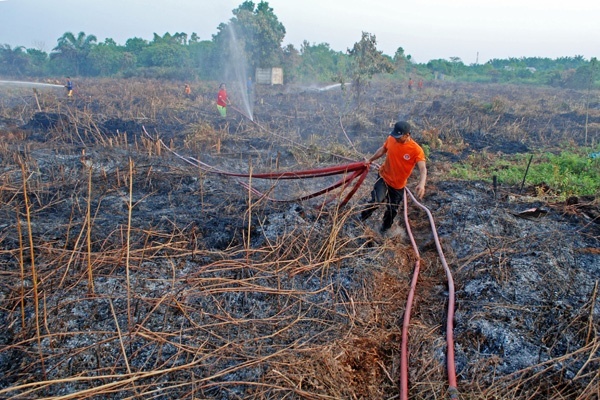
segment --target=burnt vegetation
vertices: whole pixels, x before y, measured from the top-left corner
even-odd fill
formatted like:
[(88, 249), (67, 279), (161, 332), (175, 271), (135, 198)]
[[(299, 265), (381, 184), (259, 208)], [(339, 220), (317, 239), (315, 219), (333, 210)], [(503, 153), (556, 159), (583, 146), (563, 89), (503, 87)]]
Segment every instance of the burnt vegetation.
[[(429, 179), (424, 204), (431, 209), (456, 286), (455, 346), (459, 396), (465, 399), (599, 399), (600, 363), (598, 284), (600, 277), (600, 221), (597, 195), (560, 197), (554, 188), (530, 182), (521, 187), (487, 179), (472, 181), (451, 178), (452, 167), (470, 158), (475, 169), (497, 158), (582, 147), (599, 142), (600, 108), (585, 91), (428, 81), (423, 89), (409, 92), (395, 82), (373, 81), (361, 96), (360, 109), (346, 87), (322, 91), (292, 85), (255, 87), (253, 122), (231, 107), (225, 120), (217, 116), (214, 85), (193, 84), (191, 97), (172, 84), (153, 80), (90, 80), (79, 80), (73, 100), (58, 92), (14, 88), (0, 93), (0, 324), (0, 398), (144, 399), (397, 399), (402, 324), (415, 258), (398, 216), (396, 234), (383, 237), (377, 233), (379, 213), (365, 224), (355, 220), (375, 178), (374, 170), (346, 208), (337, 209), (335, 200), (322, 207), (323, 197), (303, 202), (277, 203), (254, 196), (240, 180), (278, 199), (291, 199), (328, 184), (319, 180), (262, 182), (210, 173), (185, 162), (172, 152), (233, 172), (293, 171), (359, 161), (377, 149), (398, 117), (409, 120), (415, 128), (415, 139), (428, 148)], [(422, 260), (409, 334), (409, 391), (411, 398), (438, 399), (447, 394), (445, 322), (448, 297), (446, 280), (425, 213), (409, 202), (409, 217)]]

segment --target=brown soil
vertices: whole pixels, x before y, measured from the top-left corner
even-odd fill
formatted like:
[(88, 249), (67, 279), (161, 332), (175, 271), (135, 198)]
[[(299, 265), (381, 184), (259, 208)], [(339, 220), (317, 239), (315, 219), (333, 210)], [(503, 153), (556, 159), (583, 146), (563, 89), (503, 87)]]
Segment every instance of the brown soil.
[[(191, 97), (158, 82), (80, 82), (75, 101), (46, 92), (0, 92), (0, 274), (0, 398), (279, 399), (389, 399), (398, 397), (401, 330), (415, 259), (399, 213), (393, 235), (378, 235), (379, 212), (364, 224), (355, 218), (375, 178), (374, 170), (348, 206), (338, 211), (334, 201), (321, 208), (323, 197), (303, 202), (272, 202), (249, 195), (238, 179), (208, 172), (181, 159), (142, 132), (161, 139), (176, 153), (231, 172), (291, 171), (342, 164), (368, 156), (380, 146), (396, 118), (411, 120), (418, 141), (431, 147), (428, 189), (423, 202), (431, 211), (456, 287), (454, 332), (458, 389), (464, 399), (599, 399), (600, 361), (598, 283), (600, 279), (600, 213), (597, 197), (583, 197), (558, 202), (549, 187), (510, 187), (490, 181), (468, 182), (448, 179), (448, 166), (469, 156), (490, 157), (584, 143), (585, 93), (544, 89), (439, 83), (409, 94), (399, 92), (398, 84), (373, 84), (358, 109), (348, 88), (322, 91), (299, 87), (257, 87), (253, 122), (231, 107), (227, 119), (218, 119), (211, 88), (195, 87)], [(409, 218), (422, 261), (409, 333), (409, 397), (435, 400), (447, 394), (445, 327), (448, 285), (425, 212), (409, 202)], [(277, 199), (292, 199), (329, 184), (333, 179), (249, 182)], [(588, 119), (590, 139), (599, 140), (600, 110), (592, 105)]]

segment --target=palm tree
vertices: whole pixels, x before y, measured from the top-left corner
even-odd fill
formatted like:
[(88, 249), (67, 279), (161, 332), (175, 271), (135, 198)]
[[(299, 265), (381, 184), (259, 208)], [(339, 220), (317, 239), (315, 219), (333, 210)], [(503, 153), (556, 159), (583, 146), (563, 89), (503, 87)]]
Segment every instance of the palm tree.
[(58, 44), (53, 50), (51, 57), (53, 59), (62, 60), (72, 70), (73, 74), (78, 75), (85, 72), (84, 68), (85, 68), (87, 58), (93, 46), (96, 44), (97, 40), (96, 36), (92, 35), (87, 35), (83, 32), (81, 32), (76, 36), (71, 32), (67, 32), (58, 39)]

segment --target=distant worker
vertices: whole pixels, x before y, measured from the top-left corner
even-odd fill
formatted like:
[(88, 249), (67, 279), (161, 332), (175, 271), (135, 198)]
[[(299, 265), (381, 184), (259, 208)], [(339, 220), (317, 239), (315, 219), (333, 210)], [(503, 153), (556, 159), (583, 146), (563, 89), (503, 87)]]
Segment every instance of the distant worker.
[(418, 89), (421, 90), (423, 89), (423, 80), (421, 79), (419, 79), (418, 84)]
[(410, 91), (412, 91), (413, 82), (412, 78), (409, 78), (408, 85), (409, 92)]
[(65, 87), (67, 91), (67, 95), (68, 97), (72, 97), (73, 93), (73, 84), (70, 77), (68, 76), (67, 75)]
[(380, 169), (378, 176), (371, 193), (371, 201), (361, 213), (360, 219), (364, 221), (369, 218), (382, 202), (386, 207), (380, 232), (383, 233), (391, 227), (400, 205), (404, 197), (404, 189), (415, 165), (418, 166), (420, 179), (416, 188), (416, 194), (420, 199), (424, 197), (427, 172), (424, 150), (411, 138), (411, 125), (405, 121), (400, 121), (395, 124), (393, 129), (382, 146), (366, 161), (370, 163), (387, 154), (386, 159)]
[(191, 89), (189, 84), (185, 84), (185, 88), (184, 91), (186, 96), (189, 97), (191, 94)]
[(225, 83), (221, 83), (219, 87), (219, 90), (217, 98), (217, 108), (221, 116), (221, 117), (226, 118), (227, 109), (227, 105), (231, 103), (228, 99), (227, 94), (226, 87)]

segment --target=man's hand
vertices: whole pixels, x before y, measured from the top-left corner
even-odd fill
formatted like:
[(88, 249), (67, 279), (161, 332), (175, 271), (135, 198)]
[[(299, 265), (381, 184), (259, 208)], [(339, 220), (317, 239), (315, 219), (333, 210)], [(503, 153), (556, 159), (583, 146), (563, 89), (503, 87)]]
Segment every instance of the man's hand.
[(416, 193), (419, 199), (421, 199), (424, 197), (425, 191), (425, 186), (420, 184), (419, 184), (416, 189)]

